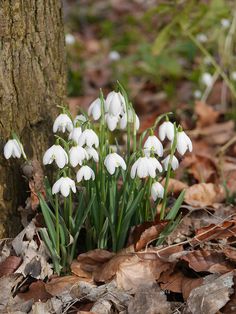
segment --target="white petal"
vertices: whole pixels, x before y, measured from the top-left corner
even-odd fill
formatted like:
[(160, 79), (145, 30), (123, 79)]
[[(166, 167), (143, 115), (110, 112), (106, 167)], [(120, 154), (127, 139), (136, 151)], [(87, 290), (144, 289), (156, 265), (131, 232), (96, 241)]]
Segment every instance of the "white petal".
[(138, 165), (139, 165), (140, 159), (140, 158), (137, 160), (136, 160), (131, 169), (131, 177), (133, 180), (136, 174)]
[(13, 145), (13, 140), (7, 140), (9, 141), (5, 144), (4, 149), (4, 155), (6, 159), (9, 159), (12, 155), (13, 151), (13, 147), (14, 143)]
[(110, 131), (114, 131), (116, 129), (119, 118), (118, 116), (115, 116), (107, 114), (106, 116), (106, 120), (108, 127)]
[(113, 154), (111, 154), (107, 156), (106, 157), (104, 161), (104, 164), (108, 172), (112, 175), (115, 173), (115, 163), (111, 155)]
[(121, 129), (125, 129), (127, 125), (127, 118), (126, 113), (125, 113), (120, 120), (120, 127)]
[(52, 194), (55, 194), (59, 192), (62, 181), (63, 178), (61, 178), (57, 180), (54, 184), (52, 188)]
[(69, 197), (68, 196), (70, 192), (70, 187), (66, 181), (64, 179), (60, 187), (61, 194), (65, 197)]
[(95, 162), (98, 162), (99, 161), (99, 157), (97, 151), (92, 147), (86, 147), (85, 149), (87, 152), (88, 156), (88, 160), (92, 158), (93, 158)]
[(43, 157), (43, 163), (44, 165), (51, 164), (53, 162), (53, 158), (51, 157), (53, 157), (54, 147), (56, 145), (54, 145), (48, 149), (45, 153)]

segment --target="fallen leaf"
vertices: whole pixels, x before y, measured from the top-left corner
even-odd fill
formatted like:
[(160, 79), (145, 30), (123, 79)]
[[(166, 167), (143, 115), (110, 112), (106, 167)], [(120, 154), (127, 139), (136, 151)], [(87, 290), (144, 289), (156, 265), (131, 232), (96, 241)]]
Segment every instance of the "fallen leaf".
[(231, 260), (235, 262), (236, 262), (236, 249), (233, 247), (227, 246), (229, 247), (224, 247), (223, 251), (222, 252)]
[(197, 122), (197, 128), (200, 128), (214, 124), (217, 120), (220, 114), (220, 112), (215, 111), (212, 107), (203, 102), (199, 101), (196, 101), (195, 104), (195, 113), (196, 113), (198, 117)]
[(202, 314), (216, 314), (230, 299), (230, 295), (234, 292), (231, 288), (233, 285), (233, 272), (230, 272), (220, 276), (215, 274), (214, 275), (210, 275), (204, 278), (204, 284), (192, 290), (189, 297), (187, 301), (187, 305), (190, 313), (197, 314), (201, 313)]
[(213, 206), (215, 202), (216, 203), (219, 203), (223, 201), (225, 197), (225, 195), (223, 187), (212, 183), (201, 183), (190, 186), (188, 189), (186, 189), (184, 201), (190, 205), (193, 206), (198, 207)]
[(84, 279), (85, 280), (89, 280), (89, 281), (91, 280), (92, 282), (92, 276), (91, 272), (87, 272), (82, 269), (81, 267), (81, 263), (76, 260), (73, 260), (70, 266), (71, 270), (72, 273), (77, 276)]
[(116, 254), (105, 250), (99, 249), (95, 249), (79, 255), (78, 254), (77, 261), (81, 263), (81, 269), (86, 271), (88, 272), (92, 272), (94, 271), (103, 264), (111, 259), (111, 258)]
[(136, 226), (135, 227), (132, 233), (133, 234), (135, 251), (139, 251), (144, 248), (151, 242), (158, 238), (158, 237), (163, 230), (167, 225), (170, 221), (159, 221), (155, 222), (146, 222), (140, 225)]
[(232, 266), (226, 261), (225, 262), (225, 257), (223, 253), (219, 253), (215, 251), (211, 250), (206, 250), (200, 249), (202, 250), (195, 250), (181, 257), (180, 259), (185, 261), (188, 262), (189, 267), (196, 271), (197, 272), (203, 272), (220, 273), (222, 274), (228, 272), (232, 270)]
[(171, 314), (172, 312), (171, 307), (169, 302), (167, 302), (167, 299), (164, 293), (159, 287), (156, 283), (152, 284), (146, 284), (144, 283), (138, 287), (134, 297), (129, 304), (128, 309), (128, 313), (131, 314), (142, 314), (146, 313), (165, 314)]
[(50, 282), (46, 283), (45, 286), (46, 291), (53, 296), (59, 296), (64, 293), (70, 291), (72, 287), (78, 283), (80, 279), (76, 276), (70, 275), (62, 277), (56, 277), (51, 279)]
[[(177, 195), (181, 193), (181, 191), (188, 188), (188, 185), (185, 183), (181, 181), (176, 179), (170, 178), (169, 181), (167, 191), (168, 189), (168, 193), (174, 193), (172, 194)], [(164, 188), (165, 184), (165, 179), (163, 179), (161, 183), (163, 186)]]
[(37, 302), (40, 301), (45, 302), (53, 296), (47, 292), (45, 288), (45, 284), (43, 281), (39, 280), (35, 282), (34, 282), (29, 286), (29, 290), (23, 293), (19, 293), (17, 294), (18, 296), (26, 301), (33, 299), (35, 301), (33, 302)]
[(5, 275), (9, 275), (15, 272), (16, 270), (20, 265), (22, 261), (21, 257), (13, 256), (8, 256), (4, 261), (0, 263), (0, 277), (4, 276)]

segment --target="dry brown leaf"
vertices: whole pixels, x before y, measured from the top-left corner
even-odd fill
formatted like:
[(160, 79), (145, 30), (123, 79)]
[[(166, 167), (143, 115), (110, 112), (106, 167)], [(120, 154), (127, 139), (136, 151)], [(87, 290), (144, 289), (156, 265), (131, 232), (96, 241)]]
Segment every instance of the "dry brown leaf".
[(9, 275), (15, 272), (16, 270), (20, 265), (22, 261), (21, 257), (13, 256), (8, 256), (4, 261), (0, 263), (0, 277), (4, 276), (5, 275)]
[(200, 243), (200, 242), (221, 239), (226, 239), (231, 237), (235, 237), (236, 233), (236, 220), (232, 219), (233, 220), (225, 221), (222, 223), (217, 225), (213, 224), (207, 226), (196, 230), (196, 236), (192, 239), (191, 243), (192, 245)]
[(215, 182), (215, 181), (217, 177), (217, 170), (215, 161), (211, 156), (199, 154), (197, 153), (191, 153), (193, 154), (188, 154), (184, 159), (184, 166), (188, 168), (188, 170), (198, 182)]
[(23, 293), (18, 293), (17, 295), (21, 298), (25, 300), (25, 301), (33, 299), (35, 301), (33, 302), (37, 302), (40, 301), (45, 302), (52, 297), (51, 294), (48, 293), (45, 288), (45, 284), (43, 281), (39, 280), (35, 282), (34, 282), (29, 286), (29, 290)]
[(200, 101), (196, 101), (195, 104), (195, 113), (196, 113), (198, 117), (197, 122), (197, 128), (200, 128), (211, 125), (216, 122), (220, 114), (220, 113), (216, 111), (210, 106)]
[(187, 301), (187, 305), (190, 313), (195, 314), (215, 314), (230, 300), (230, 296), (234, 291), (230, 288), (234, 285), (233, 278), (233, 272), (230, 272), (220, 276), (215, 274), (214, 275), (210, 275), (204, 278), (204, 284), (192, 290), (189, 297)]
[(160, 221), (156, 222), (146, 222), (140, 225), (136, 226), (135, 227), (132, 233), (133, 239), (134, 239), (134, 243), (135, 251), (139, 251), (144, 248), (151, 242), (156, 239), (157, 239), (160, 234), (167, 225), (169, 221)]
[(70, 291), (72, 287), (78, 283), (80, 279), (76, 276), (70, 275), (62, 277), (56, 277), (51, 279), (50, 282), (46, 283), (45, 286), (46, 291), (53, 296), (58, 296), (66, 292)]
[(230, 271), (233, 269), (227, 261), (225, 261), (225, 257), (224, 254), (211, 250), (206, 250), (200, 249), (202, 250), (195, 250), (181, 257), (180, 259), (185, 261), (188, 262), (189, 267), (196, 271), (197, 272), (201, 272), (205, 271), (213, 273), (222, 273), (222, 274)]
[(131, 314), (140, 314), (148, 313), (163, 314), (171, 314), (172, 312), (170, 304), (167, 300), (166, 296), (156, 283), (154, 284), (149, 285), (144, 283), (144, 284), (140, 285), (137, 290), (134, 298), (130, 303), (128, 307), (128, 313)]
[(185, 199), (184, 197), (185, 202), (192, 206), (197, 207), (213, 206), (215, 203), (219, 203), (223, 201), (225, 197), (225, 195), (223, 187), (212, 183), (201, 183), (193, 185), (192, 186), (187, 189), (186, 188)]
[(236, 262), (236, 249), (233, 247), (227, 246), (229, 247), (225, 247), (222, 252), (231, 260), (235, 262)]
[[(188, 185), (187, 184), (182, 182), (182, 181), (171, 178), (169, 179), (168, 188), (168, 193), (174, 193), (172, 194), (176, 195), (180, 194), (181, 191), (188, 188)], [(165, 184), (165, 179), (163, 179), (161, 183), (163, 186), (164, 188)]]
[(86, 280), (90, 281), (91, 280), (92, 282), (92, 276), (91, 272), (87, 272), (82, 269), (81, 268), (81, 263), (76, 260), (73, 260), (70, 266), (71, 270), (72, 273), (86, 281)]
[(105, 250), (99, 249), (94, 249), (96, 250), (92, 250), (85, 253), (80, 254), (77, 258), (78, 262), (82, 263), (81, 264), (81, 269), (86, 271), (88, 272), (92, 272), (94, 271), (103, 264), (111, 259), (111, 258), (116, 254)]

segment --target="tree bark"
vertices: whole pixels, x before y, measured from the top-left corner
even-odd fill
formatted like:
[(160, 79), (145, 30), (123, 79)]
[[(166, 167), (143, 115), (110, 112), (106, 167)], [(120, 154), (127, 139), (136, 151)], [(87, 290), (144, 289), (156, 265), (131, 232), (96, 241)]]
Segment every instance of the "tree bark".
[(43, 152), (49, 144), (49, 133), (52, 127), (52, 122), (57, 110), (56, 106), (64, 104), (66, 82), (64, 36), (62, 17), (62, 6), (60, 0), (0, 0), (0, 146), (1, 150), (0, 159), (0, 238), (13, 232), (12, 226), (15, 226), (14, 219), (16, 212), (17, 205), (23, 202), (22, 187), (24, 181), (20, 172), (19, 161), (13, 160), (5, 161), (2, 155), (3, 146), (13, 130), (18, 134), (29, 158), (36, 158), (41, 161)]

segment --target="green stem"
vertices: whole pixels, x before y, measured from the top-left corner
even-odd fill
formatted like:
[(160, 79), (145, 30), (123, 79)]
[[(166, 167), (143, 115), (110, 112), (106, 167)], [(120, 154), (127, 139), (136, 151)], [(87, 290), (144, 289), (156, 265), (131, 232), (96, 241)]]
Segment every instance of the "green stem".
[(201, 51), (210, 61), (217, 71), (221, 76), (230, 90), (234, 98), (236, 98), (236, 91), (233, 85), (228, 77), (221, 67), (220, 67), (212, 56), (204, 47), (190, 32), (186, 31), (187, 36), (191, 39), (194, 43)]
[(59, 225), (59, 203), (58, 196), (56, 193), (55, 200), (55, 211), (56, 227), (56, 250), (58, 254), (59, 257), (60, 255), (60, 242)]

